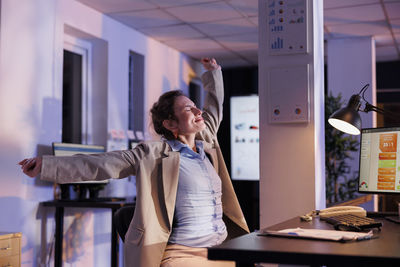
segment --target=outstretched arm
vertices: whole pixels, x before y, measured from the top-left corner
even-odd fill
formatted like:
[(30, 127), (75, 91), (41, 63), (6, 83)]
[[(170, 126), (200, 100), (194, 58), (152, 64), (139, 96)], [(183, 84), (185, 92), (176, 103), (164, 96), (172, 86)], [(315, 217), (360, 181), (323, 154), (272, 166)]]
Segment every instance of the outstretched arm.
[(55, 156), (45, 155), (42, 157), (27, 158), (18, 163), (25, 174), (31, 177), (35, 177), (40, 173), (40, 179), (48, 181), (53, 181), (59, 183), (68, 183), (82, 181), (89, 181), (102, 180), (112, 178), (123, 178), (132, 175), (136, 175), (136, 169), (140, 160), (148, 154), (148, 147), (143, 143), (132, 150), (105, 152), (97, 154), (78, 154), (71, 156)]

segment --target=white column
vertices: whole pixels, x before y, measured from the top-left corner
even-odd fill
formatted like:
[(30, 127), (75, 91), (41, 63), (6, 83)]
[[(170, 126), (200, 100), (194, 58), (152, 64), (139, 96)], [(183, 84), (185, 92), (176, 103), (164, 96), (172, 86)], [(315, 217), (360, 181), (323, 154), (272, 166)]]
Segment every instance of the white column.
[(260, 225), (261, 228), (307, 213), (314, 208), (325, 208), (324, 161), (324, 131), (323, 38), (323, 1), (318, 0), (290, 1), (259, 0), (259, 75), (260, 121)]

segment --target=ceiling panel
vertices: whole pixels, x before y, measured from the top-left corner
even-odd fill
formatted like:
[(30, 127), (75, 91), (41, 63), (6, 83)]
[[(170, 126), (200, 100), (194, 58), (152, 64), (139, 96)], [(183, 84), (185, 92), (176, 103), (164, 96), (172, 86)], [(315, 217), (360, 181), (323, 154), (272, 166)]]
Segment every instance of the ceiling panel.
[(386, 34), (384, 35), (378, 35), (374, 36), (375, 42), (377, 47), (378, 46), (395, 46), (393, 38), (391, 34)]
[(330, 33), (330, 36), (334, 38), (353, 37), (365, 36), (382, 35), (389, 34), (390, 36), (390, 32), (387, 26), (387, 21), (380, 21), (378, 22), (374, 22), (356, 23), (327, 26)]
[(160, 9), (152, 9), (154, 10), (149, 10), (133, 12), (113, 13), (109, 15), (113, 18), (136, 29), (146, 28), (153, 27), (168, 26), (176, 24), (181, 24), (181, 21), (172, 16), (164, 11)]
[(397, 20), (390, 20), (391, 26), (394, 33), (399, 33), (400, 31), (400, 19), (395, 19)]
[(376, 47), (376, 60), (381, 61), (386, 61), (393, 60), (393, 54), (396, 54), (397, 50), (396, 50), (395, 46), (382, 46), (380, 47)]
[[(77, 0), (145, 34), (195, 58), (207, 55), (217, 57), (222, 64), (228, 64), (249, 65), (256, 64), (258, 45), (258, 0)], [(374, 36), (377, 47), (377, 59), (388, 58), (392, 60), (400, 59), (399, 49), (395, 49), (400, 43), (398, 35), (393, 39), (390, 31), (389, 24), (395, 34), (400, 34), (400, 0), (324, 0), (324, 19), (325, 39), (335, 38), (367, 36)], [(384, 10), (386, 10), (389, 18), (389, 22), (385, 16)]]
[[(244, 57), (239, 54), (238, 53), (226, 50), (222, 51), (223, 50), (219, 50), (212, 53), (212, 57), (216, 58), (221, 65), (225, 68), (227, 67), (248, 66), (253, 66), (257, 64), (252, 61), (248, 58)], [(200, 51), (195, 51), (191, 52), (192, 57), (196, 59), (200, 59), (205, 56), (204, 52)], [(222, 61), (219, 59), (223, 59)]]
[(124, 12), (130, 11), (141, 10), (156, 8), (157, 6), (153, 4), (146, 0), (80, 0), (78, 1), (97, 10), (103, 13)]
[(258, 29), (258, 17), (252, 17), (247, 19), (251, 20), (249, 21), (252, 22), (256, 27), (257, 25), (257, 31)]
[(332, 25), (352, 23), (367, 21), (376, 21), (385, 20), (384, 12), (383, 11), (381, 5), (377, 4), (369, 5), (356, 6), (345, 8), (331, 9), (325, 10), (324, 15), (324, 24), (329, 26)]
[(250, 22), (244, 18), (240, 18), (238, 19), (228, 20), (211, 22), (209, 23), (205, 23), (193, 24), (194, 27), (210, 36), (219, 36), (239, 34), (246, 33), (257, 33), (257, 28)]
[[(234, 52), (227, 50), (215, 50), (213, 56), (214, 57), (218, 59), (221, 58), (228, 58), (232, 61), (239, 56)], [(192, 51), (191, 52), (195, 58), (200, 58), (204, 57), (204, 53), (200, 50), (196, 51), (196, 50)]]
[(227, 2), (237, 10), (243, 14), (248, 17), (258, 17), (258, 0), (232, 0)]
[(385, 4), (386, 9), (389, 19), (399, 19), (400, 17), (400, 1), (396, 1), (398, 2), (392, 2)]
[(252, 49), (257, 50), (258, 48), (258, 35), (252, 34), (242, 34), (244, 35), (223, 36), (216, 37), (214, 38), (224, 46), (234, 51), (238, 51)]
[(209, 51), (224, 50), (222, 46), (213, 40), (205, 38), (200, 38), (196, 39), (188, 39), (184, 42), (180, 40), (172, 39), (174, 40), (169, 40), (165, 42), (168, 45), (175, 48), (180, 51)]
[(347, 7), (363, 5), (374, 4), (379, 4), (380, 0), (324, 0), (324, 9), (338, 8), (343, 7)]
[(183, 21), (189, 23), (198, 23), (216, 21), (237, 18), (241, 17), (240, 13), (239, 13), (229, 5), (224, 2), (214, 2), (210, 3), (195, 5), (191, 5), (172, 8), (167, 8), (166, 10), (173, 15)]
[(159, 41), (175, 40), (199, 38), (203, 38), (206, 36), (192, 27), (186, 24), (183, 25), (176, 25), (164, 27), (152, 28), (146, 28), (139, 30), (143, 33)]
[(396, 40), (398, 46), (400, 47), (399, 43), (400, 45), (400, 33), (396, 34), (394, 34), (394, 36)]
[[(203, 3), (214, 2), (219, 0), (148, 0), (150, 2), (157, 5), (158, 6), (163, 8), (168, 7), (172, 7), (190, 5)], [(221, 1), (223, 0), (220, 0)]]
[(257, 50), (252, 49), (250, 50), (246, 50), (236, 51), (238, 55), (240, 55), (248, 60), (252, 62), (256, 65), (258, 61), (258, 54)]

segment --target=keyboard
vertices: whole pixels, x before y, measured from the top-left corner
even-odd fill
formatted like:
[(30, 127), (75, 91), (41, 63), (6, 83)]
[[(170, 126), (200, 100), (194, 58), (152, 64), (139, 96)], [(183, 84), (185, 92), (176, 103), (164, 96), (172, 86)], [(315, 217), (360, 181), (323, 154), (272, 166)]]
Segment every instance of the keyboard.
[(336, 230), (349, 231), (358, 231), (356, 232), (368, 230), (372, 228), (380, 228), (382, 225), (382, 223), (374, 220), (374, 219), (366, 217), (356, 215), (352, 214), (341, 214), (343, 215), (338, 215), (330, 217), (320, 218), (333, 225)]

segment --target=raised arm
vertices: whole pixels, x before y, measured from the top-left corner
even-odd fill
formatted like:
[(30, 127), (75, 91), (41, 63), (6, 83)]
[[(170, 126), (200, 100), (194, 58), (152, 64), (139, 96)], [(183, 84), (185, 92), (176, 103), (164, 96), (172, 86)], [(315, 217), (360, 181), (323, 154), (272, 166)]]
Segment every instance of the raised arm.
[[(215, 59), (204, 58), (201, 62), (207, 71), (201, 77), (204, 89), (205, 89), (206, 93), (205, 101), (203, 111), (203, 117), (208, 129), (213, 136), (217, 135), (218, 128), (222, 120), (222, 116), (224, 95), (224, 91), (222, 73), (220, 65), (218, 65)], [(204, 135), (202, 139), (207, 139)]]

